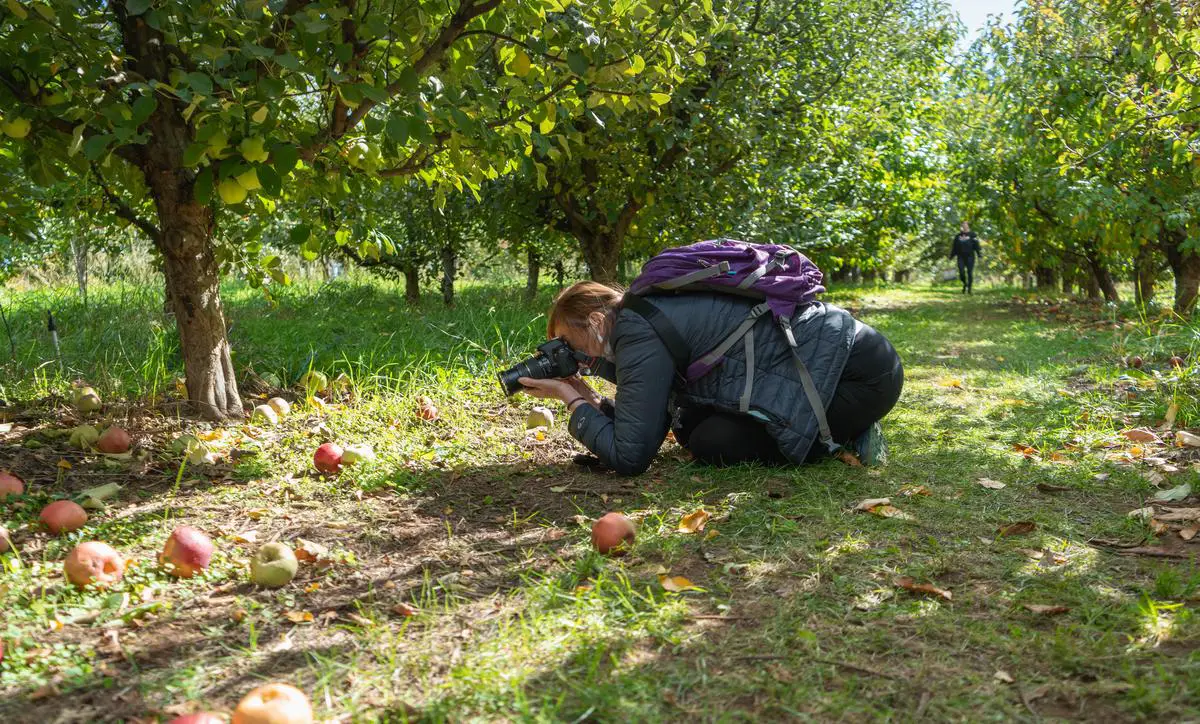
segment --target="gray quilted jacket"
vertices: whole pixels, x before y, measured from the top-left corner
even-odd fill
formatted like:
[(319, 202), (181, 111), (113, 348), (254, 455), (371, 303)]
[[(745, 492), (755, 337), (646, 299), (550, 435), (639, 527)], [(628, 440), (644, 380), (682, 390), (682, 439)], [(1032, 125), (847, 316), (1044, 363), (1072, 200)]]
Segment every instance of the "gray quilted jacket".
[[(699, 405), (737, 412), (747, 387), (746, 350), (741, 342), (731, 347), (723, 364), (681, 390), (673, 389), (675, 366), (669, 351), (644, 317), (624, 309), (618, 315), (608, 341), (614, 374), (604, 374), (618, 385), (614, 406), (604, 412), (589, 405), (580, 405), (571, 416), (568, 431), (605, 464), (621, 474), (634, 475), (646, 471), (666, 436), (675, 408)], [(762, 420), (784, 454), (795, 463), (804, 462), (819, 435), (818, 424), (806, 396), (788, 343), (770, 313), (760, 318), (753, 328), (754, 374), (748, 413)], [(817, 302), (797, 311), (791, 325), (802, 355), (822, 398), (828, 405), (845, 365), (855, 335), (856, 323), (849, 313), (833, 305)], [(727, 294), (692, 293), (649, 298), (667, 317), (691, 347), (690, 360), (709, 352), (743, 321), (756, 302)]]

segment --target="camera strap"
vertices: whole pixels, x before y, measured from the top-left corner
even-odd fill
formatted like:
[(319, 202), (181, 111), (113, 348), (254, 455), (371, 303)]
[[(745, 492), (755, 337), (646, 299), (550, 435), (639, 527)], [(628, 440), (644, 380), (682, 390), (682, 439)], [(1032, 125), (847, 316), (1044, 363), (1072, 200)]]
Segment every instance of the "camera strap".
[(675, 364), (676, 370), (676, 382), (681, 386), (686, 383), (688, 366), (690, 365), (690, 348), (676, 328), (659, 308), (641, 296), (627, 293), (623, 298), (622, 307), (630, 310), (642, 317), (649, 323), (667, 348)]

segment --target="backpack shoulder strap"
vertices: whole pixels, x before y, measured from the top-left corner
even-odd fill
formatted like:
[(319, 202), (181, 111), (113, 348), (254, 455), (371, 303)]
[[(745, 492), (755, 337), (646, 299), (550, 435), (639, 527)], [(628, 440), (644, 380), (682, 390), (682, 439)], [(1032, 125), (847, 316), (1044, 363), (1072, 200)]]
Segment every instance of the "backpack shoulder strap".
[(661, 310), (643, 297), (636, 294), (626, 293), (623, 298), (622, 308), (632, 311), (645, 319), (655, 331), (670, 353), (676, 369), (677, 381), (681, 382), (686, 380), (686, 371), (690, 362), (689, 357), (690, 349), (680, 333)]

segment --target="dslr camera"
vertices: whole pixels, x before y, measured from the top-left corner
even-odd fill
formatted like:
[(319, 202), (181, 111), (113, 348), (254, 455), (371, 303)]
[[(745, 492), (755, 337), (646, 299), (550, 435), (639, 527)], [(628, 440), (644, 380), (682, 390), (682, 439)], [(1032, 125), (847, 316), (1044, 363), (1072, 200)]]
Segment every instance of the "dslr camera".
[(538, 346), (536, 352), (533, 356), (498, 374), (499, 381), (506, 395), (510, 396), (523, 389), (522, 385), (517, 381), (521, 378), (546, 379), (567, 378), (577, 373), (581, 362), (589, 361), (589, 357), (573, 349), (560, 338), (553, 338)]

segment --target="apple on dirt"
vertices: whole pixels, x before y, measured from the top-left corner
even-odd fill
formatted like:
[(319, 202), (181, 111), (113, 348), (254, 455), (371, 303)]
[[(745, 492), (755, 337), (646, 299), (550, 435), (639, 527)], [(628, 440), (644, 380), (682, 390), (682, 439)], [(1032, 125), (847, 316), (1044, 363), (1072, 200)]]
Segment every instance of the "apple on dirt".
[(80, 386), (73, 389), (73, 402), (75, 406), (80, 412), (89, 413), (97, 411), (102, 408), (102, 402), (99, 396), (93, 388), (89, 386)]
[(609, 512), (596, 521), (592, 528), (592, 545), (601, 554), (617, 556), (624, 555), (635, 540), (635, 528), (633, 522), (626, 516), (618, 512)]
[(75, 546), (64, 561), (64, 571), (68, 580), (77, 587), (82, 588), (93, 584), (100, 589), (120, 581), (123, 577), (127, 563), (120, 553), (107, 544), (99, 541), (87, 541)]
[(310, 724), (314, 721), (311, 704), (307, 696), (297, 688), (281, 683), (271, 683), (256, 688), (245, 695), (236, 708), (232, 720), (232, 724)]
[(251, 560), (251, 579), (255, 584), (269, 588), (279, 588), (289, 583), (295, 576), (298, 566), (298, 561), (292, 549), (281, 542), (273, 542), (262, 545)]
[(190, 578), (209, 565), (215, 547), (208, 535), (192, 526), (180, 526), (175, 528), (167, 540), (159, 557), (160, 564), (164, 566), (169, 574), (181, 578)]
[(549, 408), (538, 406), (531, 409), (526, 419), (526, 428), (531, 430), (540, 427), (552, 428), (554, 421), (554, 414)]
[(95, 426), (88, 424), (83, 424), (72, 429), (69, 438), (69, 442), (71, 446), (82, 450), (88, 450), (98, 442), (100, 438), (100, 432)]
[(57, 500), (44, 507), (39, 516), (39, 520), (43, 523), (50, 532), (56, 535), (76, 530), (84, 526), (88, 519), (87, 513), (83, 507), (71, 500)]
[(343, 461), (344, 450), (335, 443), (330, 442), (320, 445), (314, 454), (314, 465), (320, 472), (328, 474), (336, 474), (340, 471)]
[(128, 432), (122, 428), (114, 425), (105, 430), (100, 436), (95, 445), (96, 449), (103, 453), (112, 454), (122, 454), (128, 452), (132, 444), (132, 439)]
[(20, 478), (10, 471), (6, 471), (0, 470), (0, 501), (9, 496), (18, 496), (23, 494), (25, 489), (24, 482)]

